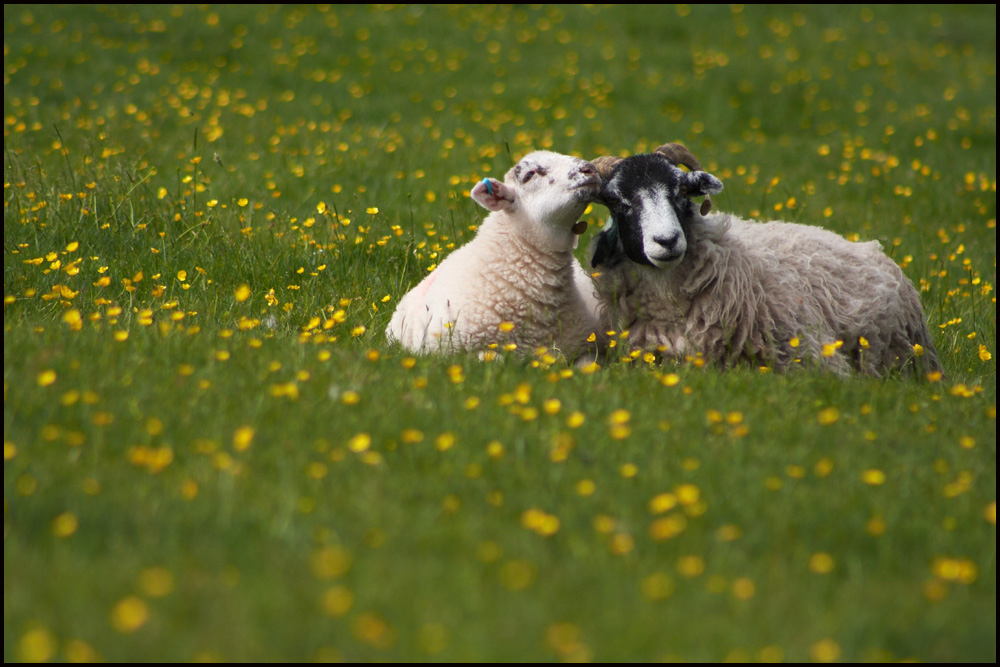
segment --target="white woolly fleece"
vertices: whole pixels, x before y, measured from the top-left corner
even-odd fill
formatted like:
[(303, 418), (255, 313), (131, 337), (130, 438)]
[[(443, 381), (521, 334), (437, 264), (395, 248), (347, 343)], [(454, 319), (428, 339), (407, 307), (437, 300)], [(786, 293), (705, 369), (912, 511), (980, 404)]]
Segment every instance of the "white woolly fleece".
[[(439, 352), (486, 349), (489, 344), (514, 342), (526, 352), (542, 345), (553, 346), (572, 359), (584, 351), (587, 337), (597, 330), (597, 303), (590, 280), (572, 254), (572, 240), (563, 251), (542, 252), (525, 240), (519, 230), (500, 214), (493, 213), (483, 222), (474, 241), (456, 250), (400, 302), (387, 330), (387, 336), (414, 352)], [(515, 323), (511, 332), (500, 332), (499, 325), (504, 322)]]

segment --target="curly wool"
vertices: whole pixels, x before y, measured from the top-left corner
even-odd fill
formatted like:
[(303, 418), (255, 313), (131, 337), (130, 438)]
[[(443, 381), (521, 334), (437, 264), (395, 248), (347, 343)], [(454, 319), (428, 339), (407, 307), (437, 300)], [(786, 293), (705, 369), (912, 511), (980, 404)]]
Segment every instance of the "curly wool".
[(918, 293), (897, 264), (883, 253), (878, 242), (854, 243), (822, 228), (783, 222), (756, 223), (728, 214), (699, 215), (695, 211), (684, 226), (689, 248), (681, 264), (665, 270), (624, 261), (599, 273), (595, 279), (604, 325), (628, 331), (631, 344), (644, 349), (657, 349), (669, 358), (699, 355), (726, 366), (741, 361), (784, 368), (806, 358), (837, 374), (846, 375), (855, 370), (878, 377), (910, 363), (923, 372), (942, 370), (927, 328)]

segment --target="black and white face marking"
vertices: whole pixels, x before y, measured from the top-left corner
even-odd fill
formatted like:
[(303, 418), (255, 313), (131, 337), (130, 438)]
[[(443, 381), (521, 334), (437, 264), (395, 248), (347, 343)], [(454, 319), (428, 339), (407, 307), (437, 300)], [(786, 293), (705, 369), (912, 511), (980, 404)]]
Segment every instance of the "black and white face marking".
[(652, 187), (635, 191), (634, 197), (637, 203), (633, 208), (632, 214), (638, 221), (638, 237), (635, 242), (641, 243), (643, 255), (653, 266), (663, 268), (680, 261), (687, 249), (687, 243), (681, 223), (673, 204), (677, 192), (671, 192), (663, 183)]
[(659, 268), (665, 268), (678, 264), (687, 251), (686, 222), (695, 212), (689, 197), (715, 193), (722, 191), (722, 182), (706, 172), (684, 172), (660, 155), (638, 155), (624, 160), (617, 165), (600, 197), (608, 207), (616, 224), (624, 253), (634, 262)]

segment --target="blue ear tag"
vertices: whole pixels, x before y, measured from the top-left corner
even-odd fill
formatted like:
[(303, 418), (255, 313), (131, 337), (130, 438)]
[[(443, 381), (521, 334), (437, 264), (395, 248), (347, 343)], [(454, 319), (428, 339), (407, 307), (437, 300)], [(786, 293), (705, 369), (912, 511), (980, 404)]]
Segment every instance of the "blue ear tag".
[(482, 182), (485, 186), (489, 194), (492, 195), (494, 194), (493, 187), (491, 182), (488, 178), (484, 178)]

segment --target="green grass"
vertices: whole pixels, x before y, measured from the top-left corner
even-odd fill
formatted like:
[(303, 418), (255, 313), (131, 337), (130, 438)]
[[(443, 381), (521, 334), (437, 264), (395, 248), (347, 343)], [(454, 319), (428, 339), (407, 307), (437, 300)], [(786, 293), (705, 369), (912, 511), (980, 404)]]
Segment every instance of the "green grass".
[[(996, 661), (996, 228), (995, 7), (789, 8), (457, 8), (6, 7), (4, 11), (4, 660), (871, 660)], [(606, 368), (590, 374), (538, 352), (484, 364), (473, 355), (417, 359), (386, 343), (383, 332), (397, 301), (452, 249), (470, 239), (482, 214), (466, 193), (483, 175), (501, 176), (518, 157), (540, 147), (587, 157), (644, 151), (666, 141), (683, 141), (726, 186), (714, 206), (746, 216), (822, 225), (853, 239), (878, 239), (920, 289), (946, 376), (925, 381), (714, 369), (696, 364), (651, 367), (619, 345)], [(598, 224), (606, 211), (596, 206), (584, 218)]]

